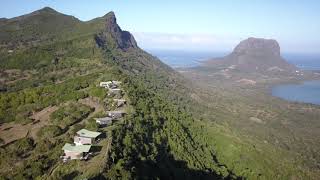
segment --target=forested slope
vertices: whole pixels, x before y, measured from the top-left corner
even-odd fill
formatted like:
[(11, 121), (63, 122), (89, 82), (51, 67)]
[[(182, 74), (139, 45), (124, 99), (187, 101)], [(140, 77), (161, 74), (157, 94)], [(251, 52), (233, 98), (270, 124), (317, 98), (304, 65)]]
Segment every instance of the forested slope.
[[(0, 100), (0, 124), (11, 127), (2, 131), (9, 132), (17, 126), (33, 127), (38, 125), (31, 117), (44, 110), (53, 111), (49, 117), (45, 119), (46, 126), (39, 126), (35, 135), (28, 131), (27, 135), (8, 143), (4, 139), (1, 148), (1, 176), (5, 179), (110, 179), (237, 179), (245, 178), (258, 179), (304, 177), (303, 171), (297, 170), (295, 164), (275, 162), (284, 152), (272, 154), (274, 147), (257, 145), (256, 149), (250, 140), (242, 139), (227, 126), (219, 125), (202, 115), (208, 108), (199, 103), (197, 93), (191, 82), (153, 56), (140, 49), (131, 34), (118, 26), (114, 13), (110, 12), (104, 16), (87, 22), (82, 22), (72, 17), (61, 14), (49, 8), (45, 8), (34, 13), (17, 18), (3, 20), (0, 25), (4, 27), (1, 31), (0, 72), (2, 76)], [(94, 130), (99, 130), (92, 118), (103, 116), (106, 112), (96, 112), (94, 108), (82, 103), (86, 99), (92, 100), (100, 106), (108, 108), (110, 99), (104, 89), (98, 88), (99, 81), (120, 80), (129, 104), (128, 114), (123, 120), (106, 131), (112, 140), (109, 153), (102, 153), (87, 162), (77, 161), (62, 164), (59, 156), (63, 153), (61, 149), (64, 143), (71, 140), (75, 132), (83, 127)], [(101, 149), (106, 149), (109, 140), (103, 140)], [(212, 112), (212, 120), (219, 113)], [(228, 113), (218, 117), (228, 118)], [(52, 26), (59, 27), (55, 30)]]

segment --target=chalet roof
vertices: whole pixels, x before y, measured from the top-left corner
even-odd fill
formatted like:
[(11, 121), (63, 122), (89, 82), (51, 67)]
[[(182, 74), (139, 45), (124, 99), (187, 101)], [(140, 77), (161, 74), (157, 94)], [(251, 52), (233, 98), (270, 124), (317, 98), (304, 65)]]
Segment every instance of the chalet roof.
[(119, 81), (107, 81), (105, 82), (100, 82), (100, 85), (105, 84), (109, 85), (112, 84), (118, 85), (122, 83)]
[(63, 147), (62, 149), (65, 150), (75, 152), (89, 152), (91, 147), (91, 145), (73, 145), (69, 143), (66, 143)]
[(96, 132), (87, 130), (86, 129), (82, 129), (78, 131), (77, 134), (78, 135), (82, 137), (95, 138), (101, 134), (100, 132)]
[(95, 118), (96, 121), (111, 121), (113, 119), (110, 117), (105, 117), (101, 118)]
[(111, 91), (121, 91), (121, 89), (117, 88), (110, 88)]
[(111, 81), (108, 81), (104, 82), (100, 82), (100, 84), (111, 84), (113, 82)]
[(127, 100), (123, 99), (113, 99), (114, 101), (125, 102)]
[(112, 83), (117, 84), (121, 84), (121, 81), (117, 81), (113, 80)]
[(109, 113), (112, 114), (125, 114), (127, 113), (123, 110), (118, 110), (120, 111), (106, 111), (109, 115)]

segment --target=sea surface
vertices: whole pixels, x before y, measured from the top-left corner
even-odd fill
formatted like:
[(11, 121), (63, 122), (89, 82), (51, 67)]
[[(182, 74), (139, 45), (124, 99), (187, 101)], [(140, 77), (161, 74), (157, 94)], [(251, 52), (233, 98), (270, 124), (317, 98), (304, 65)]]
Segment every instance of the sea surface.
[[(147, 50), (148, 52), (157, 57), (163, 62), (173, 68), (190, 67), (198, 66), (202, 60), (203, 61), (204, 61), (209, 59), (218, 57), (222, 57), (228, 54), (230, 52), (216, 52), (202, 51), (204, 52), (196, 51), (192, 51), (172, 50)], [(300, 68), (306, 70), (320, 70), (320, 54), (283, 54), (282, 56), (290, 63), (295, 65)]]
[[(162, 61), (173, 68), (179, 68), (194, 67), (199, 65), (201, 61), (207, 60), (211, 58), (222, 57), (228, 54), (228, 52), (200, 52), (184, 51), (162, 50), (149, 50), (150, 53), (157, 57)], [(276, 86), (272, 88), (272, 95), (278, 97), (282, 98), (289, 101), (293, 101), (309, 103), (316, 104), (320, 105), (320, 80), (318, 81), (306, 81), (300, 84), (285, 84)], [(282, 56), (290, 63), (295, 65), (301, 69), (306, 70), (320, 70), (320, 55), (290, 54), (283, 54)]]
[(222, 57), (228, 54), (224, 52), (210, 52), (202, 51), (204, 52), (195, 51), (191, 51), (163, 50), (147, 50), (148, 52), (157, 57), (163, 62), (173, 68), (181, 68), (194, 67), (199, 65), (201, 61), (203, 61), (216, 57)]
[(272, 88), (272, 95), (290, 101), (298, 102), (309, 103), (320, 105), (320, 80), (316, 80), (318, 81), (306, 81), (300, 84), (285, 84), (276, 86)]
[(289, 63), (293, 64), (299, 68), (305, 70), (320, 70), (320, 54), (283, 54), (284, 59), (286, 59)]

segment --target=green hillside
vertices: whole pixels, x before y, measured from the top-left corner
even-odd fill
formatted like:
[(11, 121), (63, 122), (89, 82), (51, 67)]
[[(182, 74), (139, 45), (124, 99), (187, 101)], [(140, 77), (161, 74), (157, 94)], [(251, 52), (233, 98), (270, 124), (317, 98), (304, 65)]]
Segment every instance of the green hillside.
[[(113, 11), (102, 17), (85, 22), (80, 21), (73, 17), (61, 14), (50, 8), (46, 8), (20, 17), (0, 20), (0, 125), (1, 144), (0, 153), (0, 179), (7, 179), (211, 179), (303, 179), (316, 177), (314, 172), (304, 166), (294, 153), (285, 149), (262, 143), (235, 131), (228, 125), (227, 121), (235, 116), (216, 111), (200, 101), (200, 92), (191, 82), (156, 58), (142, 50), (138, 47), (132, 35), (118, 26)], [(72, 160), (64, 164), (60, 158), (63, 153), (62, 148), (65, 143), (71, 142), (76, 131), (83, 128), (107, 134), (94, 148), (94, 156), (86, 161)], [(125, 117), (108, 127), (98, 127), (94, 120), (95, 117), (102, 117), (106, 115), (105, 110), (113, 110), (112, 102), (115, 97), (99, 86), (100, 81), (120, 80), (123, 91), (121, 97), (127, 99), (128, 103), (124, 108), (127, 113)], [(220, 101), (225, 107), (229, 103), (228, 99)], [(209, 117), (205, 111), (211, 112)], [(219, 118), (219, 122), (214, 120)]]

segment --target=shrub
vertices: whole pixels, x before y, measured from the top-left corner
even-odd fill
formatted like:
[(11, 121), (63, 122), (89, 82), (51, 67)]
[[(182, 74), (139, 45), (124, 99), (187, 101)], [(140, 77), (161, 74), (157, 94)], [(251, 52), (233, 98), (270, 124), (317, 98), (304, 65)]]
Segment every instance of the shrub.
[(97, 97), (101, 100), (105, 99), (108, 92), (107, 89), (100, 87), (92, 87), (91, 89), (90, 87), (89, 95), (95, 97)]
[(96, 131), (97, 131), (99, 127), (95, 120), (92, 118), (90, 118), (86, 124), (85, 128), (89, 130)]
[(61, 107), (50, 115), (50, 118), (53, 122), (54, 123), (61, 126), (61, 127), (65, 128), (78, 122), (79, 122), (88, 116), (93, 110), (88, 106), (82, 104), (76, 103), (71, 103), (67, 105)]
[(25, 138), (20, 139), (15, 142), (8, 147), (8, 152), (13, 152), (15, 155), (20, 156), (21, 156), (27, 153), (33, 149), (34, 147), (34, 143), (33, 139), (25, 137)]
[(43, 127), (37, 132), (37, 136), (40, 138), (52, 138), (57, 136), (63, 133), (63, 131), (59, 126), (53, 125), (48, 125)]

